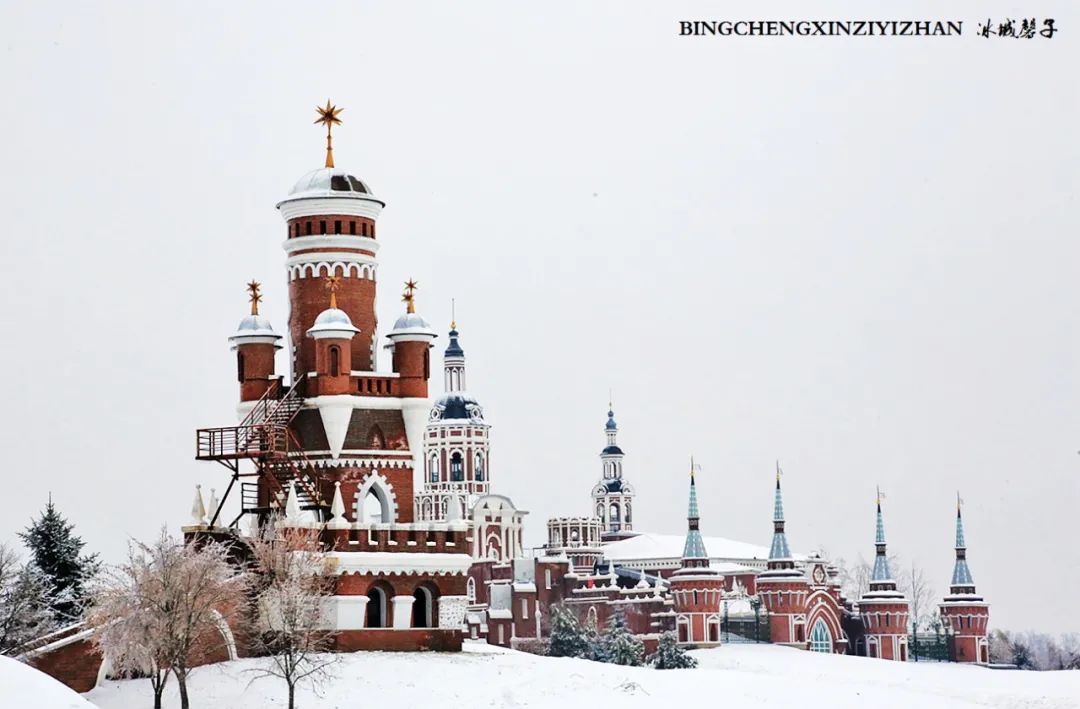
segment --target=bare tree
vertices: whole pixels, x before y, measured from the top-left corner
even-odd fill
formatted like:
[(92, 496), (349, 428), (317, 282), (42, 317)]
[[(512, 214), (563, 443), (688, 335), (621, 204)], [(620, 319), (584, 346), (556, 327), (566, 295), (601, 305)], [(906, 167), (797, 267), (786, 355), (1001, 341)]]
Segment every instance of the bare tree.
[(333, 593), (334, 579), (327, 571), (318, 531), (313, 529), (280, 527), (276, 531), (268, 530), (251, 544), (258, 580), (257, 585), (260, 620), (259, 632), (254, 634), (253, 644), (258, 654), (266, 654), (270, 659), (266, 666), (255, 671), (260, 676), (272, 676), (284, 680), (288, 688), (288, 708), (293, 709), (295, 705), (295, 690), (298, 683), (307, 681), (316, 686), (330, 675), (330, 667), (338, 657), (326, 652), (331, 649), (333, 636), (321, 624), (322, 609), (327, 597)]
[(220, 625), (236, 614), (242, 606), (247, 585), (247, 574), (230, 563), (227, 548), (218, 542), (198, 546), (173, 539), (163, 530), (160, 537), (151, 545), (134, 542), (130, 545), (128, 560), (110, 573), (98, 592), (92, 616), (104, 654), (120, 660), (122, 666), (151, 672), (157, 702), (165, 682), (164, 673), (171, 670), (178, 683), (182, 709), (190, 709), (187, 681), (198, 644), (219, 631)]
[(16, 553), (5, 545), (0, 544), (0, 654), (10, 654), (19, 651), (26, 643), (47, 633), (55, 627), (51, 597), (51, 586), (46, 576), (32, 564), (21, 564)]
[[(913, 561), (910, 566), (900, 569), (896, 579), (898, 590), (907, 595), (911, 602), (911, 612), (910, 617), (913, 632), (928, 625), (933, 618), (935, 607), (935, 591), (923, 570)], [(894, 560), (890, 559), (891, 565)]]

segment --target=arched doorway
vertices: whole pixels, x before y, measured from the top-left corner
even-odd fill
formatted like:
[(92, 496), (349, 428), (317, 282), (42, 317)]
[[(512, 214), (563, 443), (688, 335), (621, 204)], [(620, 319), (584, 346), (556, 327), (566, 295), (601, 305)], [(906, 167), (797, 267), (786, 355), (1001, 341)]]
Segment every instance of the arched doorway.
[(832, 635), (823, 619), (819, 618), (812, 627), (810, 637), (810, 650), (815, 652), (828, 653), (833, 653), (833, 640)]
[(430, 628), (435, 627), (437, 620), (437, 606), (438, 590), (430, 584), (426, 583), (416, 588), (413, 595), (414, 599), (412, 606), (412, 622), (411, 627), (418, 628)]
[(389, 609), (390, 589), (386, 584), (381, 582), (373, 585), (369, 590), (367, 595), (369, 600), (367, 606), (365, 628), (385, 628), (390, 626)]

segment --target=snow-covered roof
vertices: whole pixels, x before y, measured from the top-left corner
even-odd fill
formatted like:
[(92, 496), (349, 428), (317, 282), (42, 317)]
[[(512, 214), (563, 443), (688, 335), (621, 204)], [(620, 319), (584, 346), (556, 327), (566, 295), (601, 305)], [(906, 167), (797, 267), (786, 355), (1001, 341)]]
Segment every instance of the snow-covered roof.
[[(685, 540), (685, 536), (647, 533), (643, 533), (635, 536), (606, 544), (603, 548), (605, 558), (616, 563), (651, 560), (678, 560), (682, 558)], [(763, 561), (768, 559), (769, 549), (766, 547), (719, 537), (702, 537), (710, 560)], [(792, 557), (799, 561), (805, 559), (805, 555), (796, 554)], [(711, 566), (718, 567), (717, 561), (713, 561)]]
[(351, 339), (353, 335), (360, 332), (353, 324), (347, 313), (337, 308), (328, 308), (318, 315), (313, 326), (307, 331), (308, 335), (316, 339), (329, 338)]

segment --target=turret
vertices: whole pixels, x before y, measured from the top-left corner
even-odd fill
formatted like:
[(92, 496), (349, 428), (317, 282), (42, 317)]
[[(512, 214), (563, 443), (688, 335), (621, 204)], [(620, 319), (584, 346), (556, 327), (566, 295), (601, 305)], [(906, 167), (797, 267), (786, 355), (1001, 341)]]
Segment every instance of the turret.
[(877, 496), (875, 547), (876, 555), (868, 592), (864, 593), (859, 602), (860, 615), (865, 635), (866, 654), (872, 657), (902, 661), (907, 661), (907, 649), (909, 610), (909, 600), (898, 591), (889, 566), (881, 502), (882, 496), (879, 489)]
[(796, 568), (786, 535), (781, 482), (781, 470), (777, 462), (773, 510), (773, 538), (767, 563), (767, 569), (756, 577), (756, 587), (758, 595), (769, 612), (770, 634), (773, 642), (802, 648), (806, 647), (806, 638), (805, 622), (798, 622), (805, 617), (807, 600), (809, 592), (809, 580), (802, 570)]
[(336, 276), (326, 278), (326, 286), (330, 293), (329, 307), (318, 315), (312, 327), (307, 330), (307, 335), (315, 342), (314, 376), (310, 379), (312, 391), (315, 395), (335, 395), (350, 393), (350, 373), (349, 364), (351, 360), (353, 339), (361, 331), (353, 325), (347, 313), (337, 307), (336, 293), (341, 279)]
[(275, 353), (282, 346), (277, 342), (282, 339), (273, 329), (269, 321), (258, 313), (258, 305), (262, 298), (259, 291), (260, 284), (252, 280), (247, 286), (250, 295), (251, 313), (239, 323), (236, 333), (229, 338), (231, 349), (237, 352), (237, 375), (240, 387), (240, 398), (241, 402), (257, 400), (265, 393), (275, 378)]
[(594, 487), (592, 496), (597, 517), (601, 519), (605, 528), (604, 541), (611, 541), (631, 535), (633, 527), (632, 509), (634, 494), (633, 488), (623, 477), (623, 465), (624, 453), (617, 441), (618, 427), (615, 418), (610, 399), (604, 428), (605, 436), (605, 446), (601, 452), (602, 475), (599, 483)]
[(448, 335), (449, 342), (444, 354), (444, 389), (447, 393), (467, 390), (465, 368), (465, 354), (459, 342), (459, 333), (456, 327), (456, 318), (452, 321)]
[(375, 353), (377, 322), (375, 311), (376, 254), (380, 245), (376, 240), (376, 221), (386, 203), (374, 196), (370, 187), (348, 171), (334, 166), (330, 129), (339, 122), (341, 108), (328, 104), (318, 108), (319, 120), (327, 129), (327, 158), (324, 166), (303, 175), (277, 207), (286, 224), (286, 238), (282, 246), (287, 254), (286, 266), (289, 282), (289, 335), (292, 348), (292, 370), (295, 378), (314, 370), (316, 341), (304, 335), (324, 307), (323, 278), (331, 276), (340, 278), (337, 299), (338, 306), (362, 332), (352, 344), (349, 361), (342, 363), (343, 370), (369, 372), (376, 370)]
[(940, 606), (940, 613), (949, 635), (951, 660), (958, 662), (988, 663), (987, 630), (990, 606), (976, 592), (976, 587), (967, 562), (967, 552), (961, 508), (963, 502), (957, 494), (955, 541), (955, 562), (949, 592)]
[(695, 467), (692, 461), (687, 519), (688, 527), (682, 558), (681, 568), (671, 575), (670, 584), (674, 605), (678, 638), (681, 643), (696, 645), (720, 644), (719, 615), (723, 601), (724, 589), (724, 578), (719, 571), (710, 567), (710, 562), (699, 528), (699, 515), (695, 476)]
[(415, 296), (416, 282), (409, 280), (402, 300), (406, 303), (406, 313), (397, 319), (393, 328), (387, 335), (393, 359), (393, 371), (399, 375), (398, 396), (405, 398), (428, 398), (428, 380), (430, 376), (430, 350), (437, 335), (425, 319), (415, 312)]

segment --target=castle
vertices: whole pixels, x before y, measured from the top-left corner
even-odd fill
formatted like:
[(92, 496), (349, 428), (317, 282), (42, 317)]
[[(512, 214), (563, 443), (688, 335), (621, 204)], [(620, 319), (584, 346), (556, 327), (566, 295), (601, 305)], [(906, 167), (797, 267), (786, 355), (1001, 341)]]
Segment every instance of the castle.
[[(224, 496), (205, 501), (197, 488), (185, 536), (241, 539), (268, 524), (318, 529), (336, 581), (322, 619), (338, 650), (460, 650), (465, 639), (516, 648), (538, 643), (548, 635), (554, 605), (572, 609), (582, 624), (600, 627), (616, 612), (650, 650), (668, 630), (685, 646), (722, 645), (721, 624), (735, 621), (771, 642), (811, 651), (854, 654), (904, 662), (908, 657), (910, 602), (898, 589), (889, 566), (880, 494), (876, 511), (875, 561), (867, 589), (859, 598), (845, 598), (835, 568), (824, 558), (793, 553), (787, 539), (779, 466), (774, 488), (771, 547), (703, 535), (693, 464), (688, 485), (686, 536), (655, 535), (635, 528), (635, 490), (626, 478), (614, 410), (608, 403), (599, 479), (589, 490), (593, 515), (552, 517), (543, 547), (529, 550), (523, 537), (524, 510), (493, 490), (492, 432), (479, 401), (467, 388), (465, 353), (456, 321), (450, 327), (443, 355), (443, 395), (430, 400), (431, 352), (439, 333), (418, 313), (416, 282), (405, 283), (402, 311), (386, 334), (389, 371), (378, 368), (378, 324), (375, 306), (380, 239), (377, 223), (385, 204), (363, 180), (333, 164), (332, 131), (341, 110), (327, 102), (317, 120), (327, 128), (325, 165), (302, 176), (277, 207), (285, 225), (285, 264), (290, 310), (287, 335), (281, 335), (259, 311), (261, 284), (249, 282), (250, 309), (228, 341), (235, 354), (239, 398), (236, 425), (198, 429), (196, 459), (218, 463), (229, 472)], [(987, 664), (988, 603), (978, 595), (967, 562), (962, 515), (957, 503), (954, 573), (940, 610), (954, 661)], [(36, 651), (31, 661), (64, 679), (64, 667), (100, 667), (85, 632), (73, 627)], [(289, 377), (276, 373), (276, 353), (287, 347)], [(228, 651), (216, 659), (235, 657), (238, 650), (228, 628), (222, 628)], [(226, 503), (238, 513), (226, 519)]]

